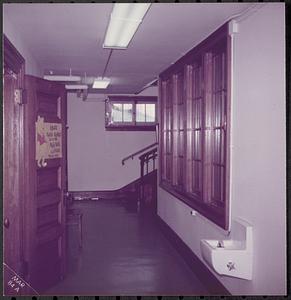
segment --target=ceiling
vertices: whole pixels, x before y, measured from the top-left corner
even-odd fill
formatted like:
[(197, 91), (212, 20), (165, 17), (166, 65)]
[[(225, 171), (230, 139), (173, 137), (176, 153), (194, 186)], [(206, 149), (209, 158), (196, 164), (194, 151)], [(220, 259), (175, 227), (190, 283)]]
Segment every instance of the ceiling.
[[(253, 4), (245, 3), (153, 3), (136, 33), (127, 50), (113, 50), (105, 76), (111, 78), (111, 83), (106, 92), (111, 93), (134, 93), (138, 91), (151, 81), (161, 72), (226, 21), (231, 16), (242, 12)], [(3, 12), (5, 32), (5, 19), (8, 19), (20, 35), (44, 73), (51, 70), (56, 74), (61, 73), (68, 74), (70, 67), (74, 76), (78, 74), (97, 77), (102, 75), (110, 50), (102, 48), (102, 45), (113, 4), (109, 3), (65, 4), (42, 4), (21, 3), (17, 4), (4, 4)]]

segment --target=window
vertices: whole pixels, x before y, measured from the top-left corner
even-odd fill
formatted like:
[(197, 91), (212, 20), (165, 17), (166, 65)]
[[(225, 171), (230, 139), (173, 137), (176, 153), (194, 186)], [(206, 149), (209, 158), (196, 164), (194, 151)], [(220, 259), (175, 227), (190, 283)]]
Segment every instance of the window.
[(156, 115), (155, 110), (156, 112), (156, 104), (152, 103), (137, 103), (136, 106), (136, 122), (139, 123), (154, 123), (155, 121)]
[(157, 121), (156, 109), (157, 97), (137, 97), (115, 96), (110, 96), (106, 103), (105, 126), (107, 130), (155, 130), (155, 126)]
[(228, 159), (229, 151), (227, 146), (229, 129), (228, 114), (229, 107), (227, 82), (228, 56), (227, 26), (224, 25), (203, 42), (192, 50), (167, 70), (160, 75), (160, 107), (161, 111), (160, 134), (160, 186), (170, 192), (224, 229), (228, 229)]
[(133, 104), (131, 103), (112, 103), (111, 110), (111, 117), (112, 123), (117, 124), (131, 124), (133, 121)]

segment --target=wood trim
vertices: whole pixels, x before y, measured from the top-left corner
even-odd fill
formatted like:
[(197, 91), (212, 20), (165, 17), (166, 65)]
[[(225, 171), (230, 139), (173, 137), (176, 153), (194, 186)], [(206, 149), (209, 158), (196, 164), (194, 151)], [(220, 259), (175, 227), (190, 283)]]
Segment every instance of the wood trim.
[[(8, 67), (10, 69), (16, 74), (21, 73), (21, 69), (25, 62), (24, 58), (22, 56), (19, 52), (4, 34), (3, 37), (3, 42), (4, 58), (3, 56), (4, 63), (4, 67)], [(25, 74), (21, 74), (21, 77), (25, 76), (23, 75)], [(23, 81), (23, 77), (21, 80)]]
[(125, 95), (120, 96), (116, 95), (117, 96), (110, 96), (109, 94), (108, 99), (109, 101), (116, 102), (124, 102), (128, 101), (133, 102), (152, 102), (156, 103), (158, 99), (156, 96), (123, 96)]
[(232, 93), (231, 86), (232, 68), (231, 64), (232, 60), (232, 38), (229, 34), (227, 37), (226, 66), (227, 70), (227, 79), (226, 77), (227, 85), (227, 89), (226, 112), (227, 116), (226, 139), (225, 156), (226, 154), (225, 186), (225, 228), (230, 228), (231, 206), (230, 207), (231, 189), (230, 179), (231, 173), (231, 130), (232, 112), (231, 114), (232, 101), (231, 97)]
[(219, 226), (223, 228), (222, 229), (226, 230), (224, 226), (225, 226), (223, 215), (223, 213), (219, 213), (217, 209), (198, 201), (193, 200), (189, 200), (194, 196), (190, 196), (189, 194), (174, 190), (170, 184), (167, 184), (163, 182), (159, 186), (166, 191), (175, 197), (180, 200), (193, 209), (196, 210), (210, 221), (214, 222), (214, 223)]
[(231, 295), (231, 294), (212, 273), (204, 264), (194, 253), (184, 242), (169, 226), (165, 221), (161, 219), (161, 217), (157, 215), (157, 222), (160, 228), (166, 237), (171, 243), (178, 252), (180, 254), (187, 264), (195, 274), (199, 274), (199, 278), (204, 285), (208, 288), (209, 294), (214, 295)]
[[(229, 229), (229, 211), (230, 207), (229, 202), (229, 178), (230, 174), (229, 157), (229, 140), (230, 136), (229, 129), (230, 125), (229, 100), (230, 94), (228, 89), (230, 85), (229, 66), (229, 60), (230, 50), (228, 38), (228, 23), (226, 23), (207, 38), (200, 44), (192, 49), (187, 54), (166, 70), (160, 74), (160, 120), (163, 120), (162, 116), (167, 114), (166, 106), (172, 96), (174, 103), (172, 103), (171, 124), (170, 132), (175, 137), (169, 142), (174, 146), (171, 153), (172, 165), (170, 166), (171, 176), (162, 176), (168, 169), (168, 163), (163, 159), (166, 155), (164, 147), (168, 141), (168, 137), (164, 138), (164, 134), (168, 129), (168, 125), (161, 121), (160, 132), (162, 138), (160, 141), (160, 186), (180, 200), (197, 210), (203, 215), (225, 230)], [(176, 130), (177, 124), (177, 110), (175, 107), (177, 100), (177, 75), (184, 71), (184, 102), (187, 102), (189, 97), (191, 102), (193, 95), (188, 95), (187, 84), (193, 85), (192, 78), (186, 77), (189, 66), (193, 66), (197, 61), (201, 61), (203, 78), (202, 84), (203, 88), (203, 113), (201, 117), (202, 122), (201, 126), (203, 131), (202, 138), (202, 159), (203, 163), (202, 167), (202, 195), (199, 200), (199, 196), (187, 188), (191, 183), (184, 182), (184, 186), (179, 185), (177, 179), (182, 177), (178, 173), (177, 164), (181, 164), (182, 159), (177, 162), (177, 143), (176, 139), (178, 138)], [(226, 74), (226, 87), (221, 89), (228, 95), (224, 104), (219, 104), (225, 112), (226, 118), (226, 122), (218, 128), (213, 125), (213, 112), (217, 113), (216, 104), (213, 108), (214, 87), (212, 82), (215, 77), (220, 75), (213, 73), (213, 54), (222, 52), (226, 59), (221, 58), (224, 65), (221, 66), (221, 72)], [(224, 172), (220, 173), (213, 173), (213, 167), (217, 163), (213, 161), (212, 155), (216, 148), (215, 140), (218, 129), (225, 130), (225, 140), (223, 140), (220, 132), (220, 151), (224, 151), (222, 167), (225, 167)], [(184, 157), (189, 144), (186, 125), (186, 132), (184, 129)], [(169, 80), (173, 80), (169, 92), (165, 94), (163, 88), (164, 85), (168, 86)], [(184, 112), (185, 120), (191, 114), (185, 110)], [(186, 170), (185, 160), (185, 156), (183, 166)], [(222, 75), (220, 81), (225, 82)], [(191, 160), (187, 159), (186, 165)], [(215, 193), (212, 191), (215, 187)], [(219, 183), (223, 180), (223, 184)]]
[[(156, 125), (158, 121), (157, 116), (157, 96), (125, 96), (108, 96), (108, 98), (105, 102), (105, 130), (108, 131), (156, 131)], [(132, 110), (133, 108), (132, 117), (132, 121), (128, 122), (117, 122), (111, 123), (110, 121), (112, 113), (112, 108), (111, 104), (118, 103), (124, 103), (126, 102), (132, 104)], [(136, 108), (137, 104), (155, 104), (155, 108), (156, 112), (155, 121), (151, 122), (140, 122), (136, 121)]]
[(136, 125), (132, 124), (134, 125), (123, 126), (125, 125), (106, 125), (105, 127), (106, 131), (156, 131), (156, 125)]

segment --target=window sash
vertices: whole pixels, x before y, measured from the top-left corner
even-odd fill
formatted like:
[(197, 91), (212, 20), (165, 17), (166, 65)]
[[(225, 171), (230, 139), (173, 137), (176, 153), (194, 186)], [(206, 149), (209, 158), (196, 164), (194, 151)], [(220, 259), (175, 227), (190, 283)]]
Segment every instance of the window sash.
[[(109, 105), (109, 124), (112, 125), (134, 125), (134, 102), (131, 101), (125, 102), (110, 101), (108, 105)], [(115, 121), (114, 118), (114, 111), (113, 107), (117, 105), (121, 107), (121, 121)], [(132, 109), (132, 117), (131, 121), (125, 119), (125, 109), (127, 105), (131, 105)]]
[[(116, 128), (118, 130), (119, 127), (122, 130), (155, 130), (155, 126), (157, 123), (157, 97), (137, 97), (115, 96), (111, 97), (106, 101), (105, 110), (105, 126), (108, 130)], [(141, 105), (145, 105), (146, 109), (149, 109), (151, 105), (154, 105), (154, 120), (149, 120), (150, 116), (146, 114), (144, 121), (137, 120), (137, 105)], [(132, 108), (131, 119), (125, 117), (129, 115), (126, 112), (125, 107), (131, 104)], [(114, 110), (114, 106), (120, 106), (120, 115), (118, 116), (118, 109)], [(120, 118), (118, 119), (114, 119), (114, 115), (115, 116)]]
[(226, 229), (228, 225), (228, 180), (229, 168), (227, 147), (229, 131), (228, 121), (229, 117), (227, 113), (229, 109), (227, 73), (228, 67), (228, 44), (224, 34), (221, 39), (216, 40), (216, 43), (212, 43), (196, 54), (192, 50), (192, 60), (183, 58), (183, 63), (179, 64), (160, 76), (160, 115), (161, 119), (160, 130), (160, 166), (161, 170), (160, 185), (180, 199), (199, 211), (220, 226)]

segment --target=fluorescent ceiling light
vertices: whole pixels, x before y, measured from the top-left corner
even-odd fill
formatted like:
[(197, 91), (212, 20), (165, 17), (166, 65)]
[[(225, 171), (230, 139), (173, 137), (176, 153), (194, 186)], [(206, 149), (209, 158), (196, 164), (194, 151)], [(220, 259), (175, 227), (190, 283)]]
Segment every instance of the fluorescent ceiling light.
[(97, 89), (106, 89), (110, 82), (110, 79), (108, 78), (103, 78), (99, 77), (94, 80), (92, 88)]
[(79, 84), (81, 85), (75, 84), (71, 84), (73, 85), (65, 85), (65, 88), (68, 90), (83, 90), (88, 89), (88, 86), (87, 85), (83, 85)]
[(45, 74), (44, 79), (52, 81), (81, 81), (81, 77), (80, 76), (64, 75), (46, 75)]
[(116, 3), (111, 14), (110, 21), (107, 30), (104, 43), (102, 48), (114, 48), (127, 49), (128, 45), (142, 21), (151, 4), (152, 3)]

